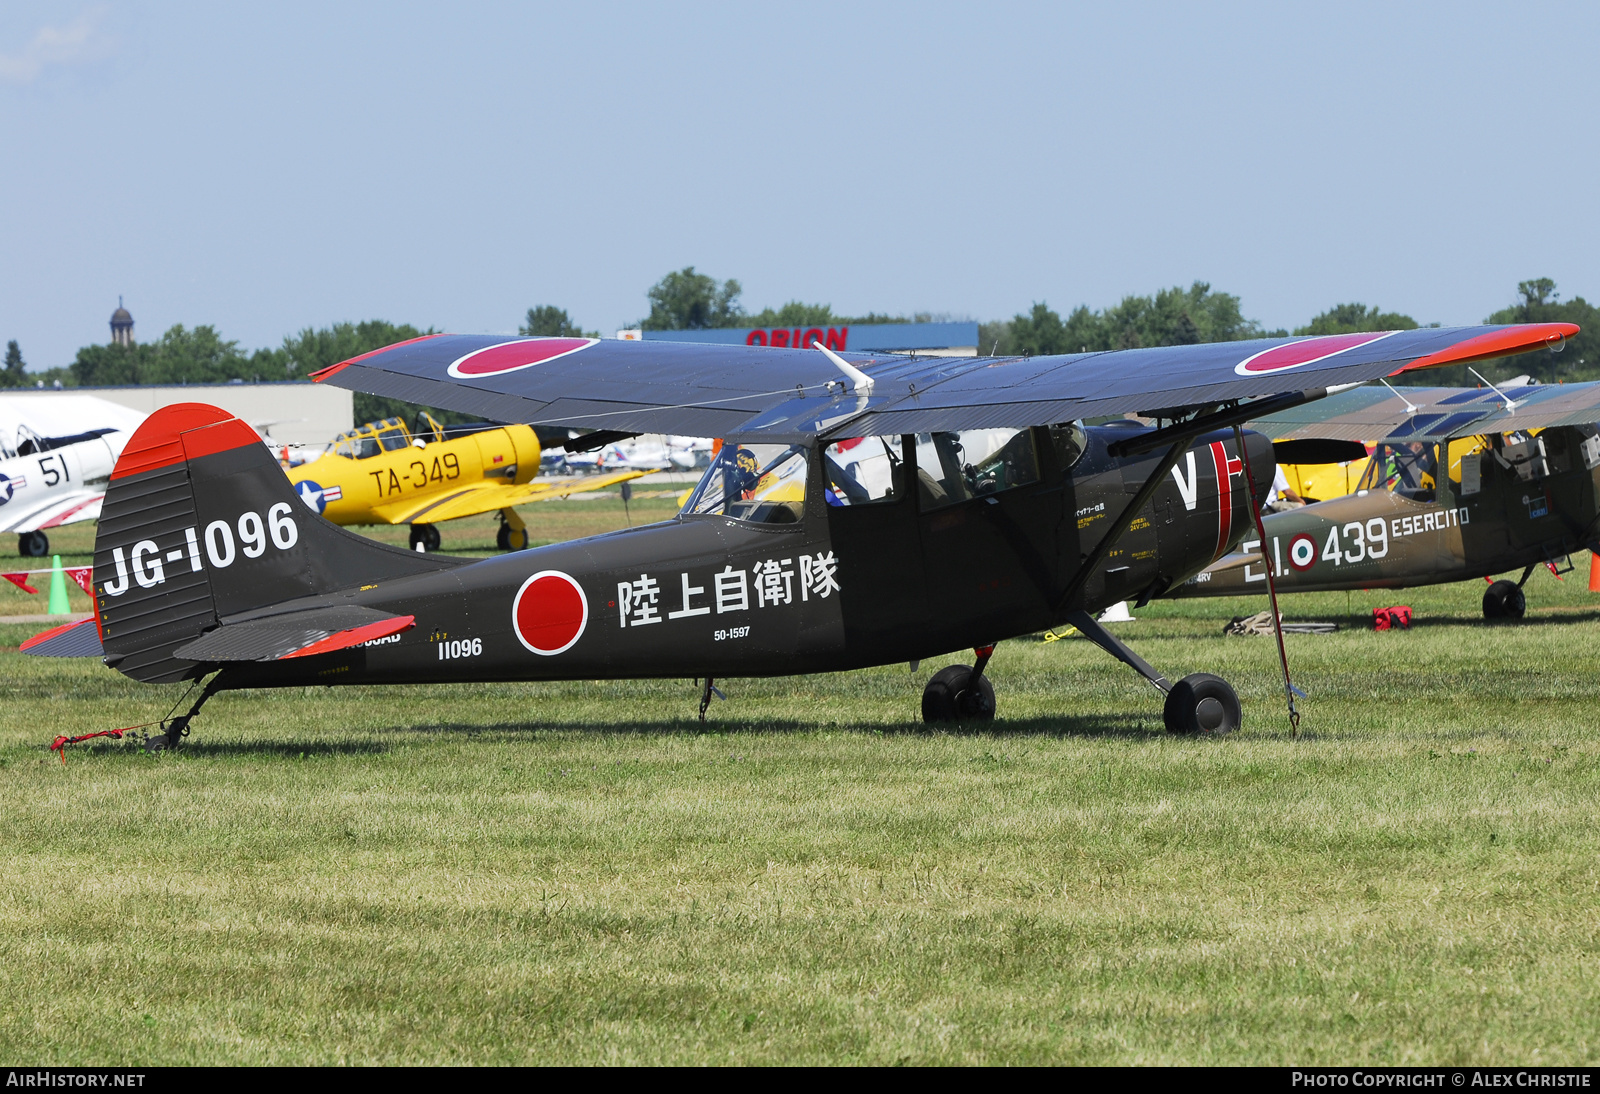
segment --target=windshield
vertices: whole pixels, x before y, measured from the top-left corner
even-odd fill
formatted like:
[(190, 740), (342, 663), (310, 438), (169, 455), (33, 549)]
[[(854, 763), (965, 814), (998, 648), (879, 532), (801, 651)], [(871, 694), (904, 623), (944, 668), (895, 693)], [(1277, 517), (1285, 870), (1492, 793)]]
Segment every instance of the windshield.
[(1410, 442), (1406, 443), (1384, 443), (1376, 446), (1358, 488), (1364, 490), (1389, 490), (1403, 497), (1422, 502), (1433, 502), (1436, 490), (1437, 460), (1437, 445), (1430, 443)]
[(728, 443), (722, 446), (683, 509), (681, 515), (718, 515), (751, 522), (778, 524), (797, 523), (803, 515), (808, 451), (801, 445), (749, 444)]

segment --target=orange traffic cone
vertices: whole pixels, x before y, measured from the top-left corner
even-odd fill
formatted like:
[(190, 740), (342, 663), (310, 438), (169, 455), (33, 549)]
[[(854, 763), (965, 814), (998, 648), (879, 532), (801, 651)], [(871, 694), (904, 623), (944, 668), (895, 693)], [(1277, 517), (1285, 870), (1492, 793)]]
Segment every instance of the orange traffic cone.
[(1600, 558), (1591, 552), (1591, 562), (1590, 566), (1588, 587), (1590, 592), (1600, 592)]

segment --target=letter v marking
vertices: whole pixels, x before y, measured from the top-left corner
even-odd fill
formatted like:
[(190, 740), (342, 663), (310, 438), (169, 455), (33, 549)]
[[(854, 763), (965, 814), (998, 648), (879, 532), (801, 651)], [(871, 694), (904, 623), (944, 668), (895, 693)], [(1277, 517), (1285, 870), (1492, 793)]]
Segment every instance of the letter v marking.
[(1195, 453), (1191, 450), (1185, 453), (1187, 476), (1187, 482), (1177, 466), (1171, 468), (1171, 474), (1176, 482), (1186, 510), (1191, 511), (1195, 510), (1197, 502), (1197, 475)]

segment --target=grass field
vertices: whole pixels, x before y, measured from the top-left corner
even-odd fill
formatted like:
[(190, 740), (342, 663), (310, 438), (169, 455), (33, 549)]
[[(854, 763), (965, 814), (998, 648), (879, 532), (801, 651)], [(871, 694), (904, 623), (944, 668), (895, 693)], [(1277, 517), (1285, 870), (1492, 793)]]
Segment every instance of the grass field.
[[(1213, 670), (1235, 682), (1246, 704), (1245, 729), (1225, 740), (1173, 740), (1161, 731), (1159, 695), (1081, 639), (1004, 642), (991, 665), (1001, 716), (984, 732), (923, 732), (913, 720), (922, 683), (940, 664), (781, 680), (733, 680), (702, 727), (690, 681), (229, 692), (211, 702), (182, 753), (150, 758), (118, 744), (75, 749), (64, 767), (42, 747), (56, 734), (152, 721), (177, 699), (176, 689), (138, 686), (92, 662), (33, 660), (14, 651), (37, 626), (0, 626), (0, 818), (0, 1060), (15, 1064), (236, 1062), (1595, 1063), (1600, 1056), (1599, 602), (1578, 570), (1560, 584), (1541, 571), (1529, 584), (1530, 622), (1490, 628), (1477, 617), (1482, 583), (1348, 598), (1350, 611), (1403, 601), (1419, 611), (1413, 631), (1288, 637), (1296, 679), (1311, 692), (1301, 740), (1289, 740), (1269, 640), (1221, 637), (1220, 623), (1260, 605), (1233, 600), (1146, 607), (1118, 630), (1168, 675)], [(537, 540), (619, 525), (620, 504), (597, 500), (526, 507)], [(1343, 593), (1289, 599), (1290, 617), (1349, 620)], [(446, 529), (448, 547), (488, 546), (494, 524)], [(66, 560), (86, 555), (93, 529), (60, 533)], [(0, 615), (39, 610), (39, 600), (6, 589)]]

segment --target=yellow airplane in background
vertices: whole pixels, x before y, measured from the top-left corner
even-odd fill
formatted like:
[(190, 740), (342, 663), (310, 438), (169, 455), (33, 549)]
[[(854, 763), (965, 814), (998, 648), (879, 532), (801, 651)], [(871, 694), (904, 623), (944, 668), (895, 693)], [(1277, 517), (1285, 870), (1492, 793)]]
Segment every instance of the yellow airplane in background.
[(418, 422), (419, 434), (412, 434), (398, 417), (365, 424), (338, 436), (324, 456), (287, 470), (292, 486), (307, 507), (339, 525), (410, 524), (410, 544), (414, 550), (434, 551), (441, 545), (436, 523), (499, 510), (501, 522), (496, 543), (501, 550), (520, 550), (528, 546), (527, 526), (511, 506), (535, 499), (601, 489), (651, 473), (637, 470), (583, 477), (535, 478), (540, 468), (541, 449), (535, 430), (527, 425), (444, 427), (424, 412)]

